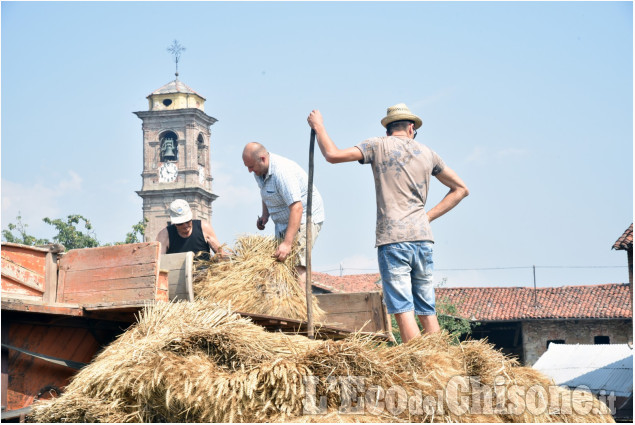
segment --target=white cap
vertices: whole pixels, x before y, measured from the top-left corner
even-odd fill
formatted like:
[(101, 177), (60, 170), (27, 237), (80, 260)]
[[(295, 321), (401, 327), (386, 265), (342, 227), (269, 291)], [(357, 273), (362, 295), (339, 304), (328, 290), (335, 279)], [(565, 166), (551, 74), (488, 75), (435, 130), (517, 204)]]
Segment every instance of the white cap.
[(169, 211), (170, 216), (172, 224), (181, 224), (192, 220), (192, 213), (188, 202), (182, 199), (177, 199), (170, 204)]

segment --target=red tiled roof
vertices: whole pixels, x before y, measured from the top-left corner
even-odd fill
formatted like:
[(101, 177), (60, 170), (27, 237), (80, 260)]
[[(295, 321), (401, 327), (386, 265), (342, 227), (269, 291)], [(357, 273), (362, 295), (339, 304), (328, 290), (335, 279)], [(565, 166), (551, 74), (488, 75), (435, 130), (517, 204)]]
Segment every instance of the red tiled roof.
[[(586, 319), (609, 318), (632, 318), (632, 304), (628, 284), (604, 284), (598, 285), (552, 287), (534, 289), (530, 287), (478, 287), (436, 288), (437, 303), (445, 299), (456, 306), (460, 316), (481, 321), (529, 320), (534, 319)], [(345, 292), (363, 292), (381, 290), (381, 285), (374, 283), (379, 280), (379, 274), (348, 275), (340, 277), (319, 273), (313, 273), (313, 280)], [(534, 305), (534, 295), (537, 301)]]
[(530, 287), (483, 287), (461, 288), (437, 288), (436, 292), (437, 302), (446, 299), (456, 306), (461, 316), (483, 321), (521, 320), (536, 319), (587, 319), (610, 318), (632, 318), (632, 303), (628, 284), (604, 284), (596, 285), (553, 287), (534, 289)]
[(632, 249), (633, 243), (633, 222), (630, 226), (615, 243), (613, 246), (613, 249), (618, 250), (627, 250)]

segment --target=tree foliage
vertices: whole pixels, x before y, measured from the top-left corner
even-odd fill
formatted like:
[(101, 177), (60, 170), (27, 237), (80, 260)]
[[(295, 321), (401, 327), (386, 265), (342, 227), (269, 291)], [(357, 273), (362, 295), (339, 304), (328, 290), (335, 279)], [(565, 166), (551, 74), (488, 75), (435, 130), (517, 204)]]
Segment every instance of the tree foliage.
[(148, 220), (144, 218), (137, 223), (132, 226), (132, 230), (126, 234), (125, 242), (120, 242), (116, 243), (117, 245), (121, 244), (125, 244), (138, 243), (143, 242), (144, 235)]
[(16, 220), (17, 224), (10, 223), (7, 225), (7, 229), (2, 230), (2, 237), (6, 242), (15, 243), (32, 246), (37, 245), (45, 245), (51, 242), (47, 239), (42, 239), (29, 235), (26, 230), (28, 224), (23, 223), (22, 220), (21, 213), (18, 213)]
[[(57, 235), (53, 237), (53, 241), (63, 245), (68, 250), (72, 249), (96, 247), (100, 245), (97, 239), (90, 221), (81, 215), (77, 214), (73, 214), (68, 216), (66, 221), (59, 219), (52, 220), (46, 216), (43, 220), (44, 222), (55, 227), (57, 231)], [(82, 221), (84, 230), (78, 229)]]
[[(2, 237), (6, 242), (23, 244), (33, 246), (54, 243), (62, 244), (68, 250), (82, 248), (88, 248), (102, 246), (98, 240), (92, 225), (88, 219), (81, 215), (77, 214), (68, 215), (66, 220), (60, 219), (51, 219), (47, 217), (43, 219), (44, 222), (54, 227), (57, 233), (51, 240), (36, 237), (28, 234), (27, 229), (28, 225), (22, 222), (22, 218), (20, 212), (16, 218), (16, 223), (9, 223), (6, 229), (2, 229)], [(143, 237), (147, 223), (147, 221), (142, 220), (132, 226), (132, 230), (126, 234), (124, 242), (116, 242), (115, 244), (137, 243), (143, 241)]]

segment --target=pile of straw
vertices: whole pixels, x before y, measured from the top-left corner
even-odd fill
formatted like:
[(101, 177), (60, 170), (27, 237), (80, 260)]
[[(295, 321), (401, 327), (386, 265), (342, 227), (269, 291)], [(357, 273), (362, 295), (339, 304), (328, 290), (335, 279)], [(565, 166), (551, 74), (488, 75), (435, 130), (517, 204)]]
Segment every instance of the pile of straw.
[[(284, 262), (277, 261), (272, 255), (276, 251), (279, 241), (271, 237), (247, 235), (239, 237), (233, 249), (234, 255), (227, 261), (219, 261), (214, 257), (211, 262), (202, 262), (197, 264), (197, 271), (193, 286), (196, 298), (203, 298), (218, 302), (230, 302), (233, 310), (240, 312), (266, 315), (299, 320), (307, 320), (306, 296), (304, 288), (297, 281), (295, 249)], [(312, 297), (313, 320), (319, 322), (325, 317), (325, 313), (319, 306), (316, 298)]]
[[(365, 337), (356, 336), (340, 341), (315, 341), (302, 337), (268, 332), (224, 308), (205, 299), (190, 303), (159, 303), (144, 310), (136, 324), (98, 355), (96, 359), (76, 375), (61, 397), (37, 403), (28, 420), (41, 422), (389, 422), (613, 422), (605, 405), (591, 397), (572, 396), (568, 390), (558, 390), (576, 405), (583, 403), (592, 408), (588, 414), (557, 411), (534, 414), (524, 411), (517, 414), (480, 414), (455, 412), (451, 396), (440, 401), (443, 411), (414, 411), (407, 409), (393, 413), (374, 402), (381, 391), (374, 389), (366, 393), (366, 404), (360, 414), (346, 414), (346, 409), (338, 410), (356, 391), (339, 384), (338, 378), (363, 379), (366, 389), (400, 387), (409, 395), (438, 396), (438, 390), (446, 390), (452, 380), (478, 379), (482, 384), (491, 383), (503, 376), (506, 381), (498, 386), (507, 388), (513, 385), (548, 387), (549, 380), (532, 369), (520, 367), (484, 342), (470, 342), (452, 345), (447, 334), (426, 336), (395, 347), (384, 345)], [(324, 414), (306, 415), (303, 408), (324, 397), (328, 407)], [(467, 396), (478, 398), (487, 395), (467, 386)], [(312, 387), (307, 383), (311, 376), (315, 381)]]

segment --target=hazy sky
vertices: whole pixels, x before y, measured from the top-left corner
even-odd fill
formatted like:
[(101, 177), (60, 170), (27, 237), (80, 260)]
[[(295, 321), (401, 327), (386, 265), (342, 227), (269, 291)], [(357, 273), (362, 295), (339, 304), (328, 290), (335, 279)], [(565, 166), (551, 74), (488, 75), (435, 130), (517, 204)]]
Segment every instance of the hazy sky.
[[(456, 209), (434, 222), (436, 280), (449, 286), (532, 285), (534, 264), (539, 286), (627, 282), (626, 254), (610, 248), (633, 220), (633, 14), (631, 2), (444, 2), (323, 2), (283, 3), (165, 2), (1, 2), (2, 229), (20, 213), (34, 235), (52, 237), (52, 229), (41, 220), (79, 213), (91, 219), (100, 242), (120, 241), (141, 216), (142, 143), (141, 121), (132, 112), (148, 110), (146, 95), (174, 79), (174, 61), (166, 49), (175, 38), (186, 47), (179, 64), (180, 79), (206, 98), (205, 112), (219, 120), (212, 127), (211, 151), (213, 190), (219, 197), (213, 204), (213, 225), (221, 241), (231, 243), (239, 234), (254, 233), (261, 202), (256, 183), (242, 163), (241, 152), (246, 142), (259, 141), (272, 151), (308, 166), (309, 128), (305, 120), (311, 109), (320, 108), (332, 139), (342, 148), (385, 133), (379, 122), (389, 106), (403, 102), (424, 120), (417, 139), (434, 149), (467, 184), (471, 193)], [(325, 201), (326, 220), (313, 251), (313, 270), (350, 273), (369, 273), (377, 270), (374, 244), (375, 198), (371, 168), (354, 163), (332, 166), (316, 153), (315, 182)], [(428, 209), (445, 196), (446, 188), (433, 178)]]

